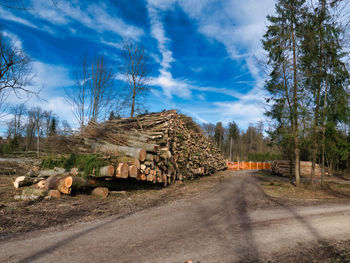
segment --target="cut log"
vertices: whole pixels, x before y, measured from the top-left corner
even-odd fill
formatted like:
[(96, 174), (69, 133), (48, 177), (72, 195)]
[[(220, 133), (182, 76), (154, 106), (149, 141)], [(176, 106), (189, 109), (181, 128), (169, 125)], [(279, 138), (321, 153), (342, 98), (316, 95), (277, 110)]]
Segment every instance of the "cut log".
[(142, 162), (145, 161), (147, 154), (147, 153), (146, 149), (142, 148), (135, 148), (131, 147), (119, 146), (119, 151), (124, 153), (128, 156), (133, 157), (138, 159)]
[(24, 176), (20, 176), (16, 178), (13, 184), (14, 184), (14, 187), (17, 188), (21, 187), (28, 186), (35, 184), (45, 179), (42, 177), (32, 177)]
[(142, 181), (146, 181), (147, 180), (147, 176), (145, 174), (141, 174), (140, 177), (141, 182)]
[(149, 174), (145, 177), (147, 177), (147, 181), (152, 182), (153, 182), (154, 178), (154, 176), (150, 174)]
[(104, 142), (106, 143), (92, 143), (91, 146), (94, 151), (95, 151), (112, 154), (117, 155), (125, 154), (127, 156), (139, 159), (140, 161), (144, 161), (146, 158), (147, 153), (146, 149), (142, 148), (138, 148), (125, 146), (120, 146)]
[(132, 162), (132, 164), (136, 166), (137, 169), (140, 169), (140, 165), (141, 165), (140, 161), (138, 159), (134, 159)]
[(58, 187), (58, 186), (60, 183), (60, 181), (64, 181), (64, 179), (69, 175), (65, 174), (63, 175), (53, 175), (46, 179), (45, 185), (44, 189), (49, 190), (54, 189), (59, 190)]
[(40, 198), (44, 198), (47, 193), (47, 191), (41, 189), (33, 188), (24, 188), (21, 195), (18, 195), (14, 197), (17, 200), (22, 200), (27, 201), (32, 200), (32, 201), (40, 199)]
[(128, 143), (129, 146), (132, 147), (140, 148), (144, 149), (148, 152), (157, 153), (159, 150), (159, 145), (154, 144), (144, 143), (142, 142), (129, 140)]
[(114, 166), (110, 165), (106, 166), (100, 168), (100, 172), (99, 175), (103, 177), (113, 177), (114, 175), (114, 170), (115, 172)]
[(138, 173), (137, 167), (134, 165), (130, 165), (129, 168), (129, 177), (134, 178), (136, 178)]
[(50, 176), (63, 174), (67, 171), (63, 168), (54, 168), (56, 169), (46, 170), (41, 170), (38, 175), (40, 177), (50, 177)]
[(40, 189), (44, 189), (45, 188), (46, 180), (42, 180), (40, 181), (36, 184), (36, 188), (37, 187)]
[(109, 191), (107, 187), (98, 187), (94, 189), (91, 193), (92, 195), (97, 196), (102, 198), (106, 198), (108, 195)]
[(65, 178), (61, 178), (58, 182), (57, 186), (57, 190), (61, 192), (62, 194), (66, 194), (67, 195), (71, 194), (71, 191), (72, 189), (68, 187), (66, 187), (65, 182)]
[(119, 163), (117, 168), (116, 177), (119, 178), (128, 178), (129, 172), (129, 165), (126, 163)]
[(61, 194), (60, 191), (52, 189), (53, 190), (49, 190), (48, 195), (49, 198), (61, 198)]

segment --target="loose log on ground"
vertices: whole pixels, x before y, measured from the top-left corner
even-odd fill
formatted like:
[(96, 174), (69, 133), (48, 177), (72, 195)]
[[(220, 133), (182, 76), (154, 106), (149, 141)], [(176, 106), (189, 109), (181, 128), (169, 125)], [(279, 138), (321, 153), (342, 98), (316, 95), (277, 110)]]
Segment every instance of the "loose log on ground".
[(15, 179), (14, 183), (13, 183), (15, 188), (23, 187), (25, 186), (29, 186), (37, 183), (45, 179), (46, 178), (40, 177), (36, 177), (36, 178), (25, 176), (20, 176)]
[(60, 191), (52, 189), (53, 190), (49, 190), (48, 195), (49, 198), (61, 198), (62, 195), (61, 195)]
[(108, 195), (109, 191), (107, 187), (98, 187), (94, 189), (91, 193), (92, 195), (97, 196), (102, 198), (106, 198)]

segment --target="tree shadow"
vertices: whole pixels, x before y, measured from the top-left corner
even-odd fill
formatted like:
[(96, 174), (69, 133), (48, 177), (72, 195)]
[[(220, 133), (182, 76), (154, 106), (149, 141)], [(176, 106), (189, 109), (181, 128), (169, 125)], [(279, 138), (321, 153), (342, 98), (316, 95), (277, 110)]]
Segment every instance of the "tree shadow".
[[(221, 247), (226, 249), (226, 251), (233, 250), (233, 254), (238, 257), (238, 262), (260, 262), (259, 253), (253, 235), (252, 223), (248, 213), (248, 201), (246, 200), (247, 188), (247, 182), (243, 179), (238, 185), (234, 185), (234, 191), (230, 191), (230, 188), (227, 188), (227, 182), (221, 182), (215, 190), (215, 193), (220, 196), (220, 205), (217, 207), (209, 207), (202, 204), (201, 202), (197, 201), (197, 213), (201, 220), (201, 225), (207, 229), (212, 235), (216, 235)], [(225, 229), (221, 229), (211, 217), (219, 214), (225, 225)], [(240, 233), (245, 233), (244, 237), (237, 242), (235, 235), (238, 229)]]
[(107, 226), (113, 223), (118, 220), (126, 217), (130, 215), (131, 214), (129, 214), (114, 218), (105, 222), (103, 222), (97, 225), (72, 235), (57, 242), (56, 243), (36, 252), (17, 262), (20, 263), (27, 263), (32, 262), (39, 259), (52, 252), (62, 247), (68, 243), (73, 241), (77, 239), (94, 231)]

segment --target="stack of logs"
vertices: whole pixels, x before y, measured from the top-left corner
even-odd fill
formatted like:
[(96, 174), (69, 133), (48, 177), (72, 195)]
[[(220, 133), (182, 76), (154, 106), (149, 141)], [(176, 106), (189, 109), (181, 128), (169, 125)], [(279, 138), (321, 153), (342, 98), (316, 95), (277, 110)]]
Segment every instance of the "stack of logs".
[(174, 110), (154, 113), (132, 118), (124, 118), (112, 120), (101, 124), (90, 123), (82, 133), (75, 136), (74, 140), (79, 146), (79, 152), (88, 153), (101, 153), (105, 156), (112, 156), (117, 158), (118, 162), (101, 168), (94, 174), (84, 175), (76, 169), (68, 172), (59, 169), (48, 177), (39, 172), (23, 177), (15, 182), (16, 187), (33, 183), (39, 184), (42, 180), (41, 187), (48, 189), (56, 189), (65, 194), (70, 194), (72, 190), (77, 190), (86, 188), (103, 187), (112, 188), (114, 181), (121, 178), (125, 179), (132, 178), (141, 181), (145, 181), (162, 184), (164, 187), (177, 181), (210, 174), (227, 168), (226, 162), (213, 142), (205, 137), (197, 124), (193, 122), (191, 118), (179, 114)]
[[(276, 174), (284, 176), (289, 176), (294, 174), (294, 165), (292, 161), (288, 160), (274, 160), (271, 164), (271, 173)], [(300, 161), (300, 174), (302, 175), (306, 175), (306, 176), (311, 174), (312, 162), (304, 161)], [(319, 165), (315, 163), (315, 175), (320, 177), (321, 173), (321, 169)]]

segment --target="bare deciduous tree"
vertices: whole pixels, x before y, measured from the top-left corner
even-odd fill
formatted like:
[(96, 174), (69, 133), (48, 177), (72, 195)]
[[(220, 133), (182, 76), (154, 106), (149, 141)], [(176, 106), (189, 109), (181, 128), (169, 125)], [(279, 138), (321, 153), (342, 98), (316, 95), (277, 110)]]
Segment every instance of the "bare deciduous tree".
[(21, 49), (17, 47), (12, 43), (6, 41), (2, 35), (0, 35), (0, 95), (12, 90), (18, 97), (20, 92), (31, 93), (35, 93), (35, 92), (27, 88), (32, 82), (34, 75), (32, 74), (31, 61), (30, 57), (24, 53)]
[(105, 62), (104, 56), (99, 56), (92, 62), (90, 67), (86, 56), (83, 58), (79, 69), (77, 69), (75, 77), (75, 82), (74, 86), (66, 91), (66, 97), (72, 108), (74, 114), (78, 122), (81, 129), (91, 120), (96, 121), (103, 120), (107, 118), (116, 97), (113, 89), (114, 75), (110, 67), (107, 66)]
[(135, 112), (135, 107), (138, 98), (146, 93), (149, 89), (147, 85), (147, 80), (148, 68), (147, 64), (148, 60), (144, 48), (131, 41), (125, 41), (123, 47), (123, 51), (122, 53), (123, 59), (121, 67), (121, 70), (126, 79), (128, 86), (130, 89), (130, 97), (131, 109), (130, 116), (133, 117)]
[(42, 114), (43, 130), (45, 131), (43, 131), (46, 137), (48, 137), (50, 134), (51, 130), (51, 126), (53, 119), (54, 117), (55, 119), (55, 115), (52, 110), (44, 110)]
[(112, 99), (113, 74), (111, 68), (108, 67), (105, 62), (104, 56), (100, 56), (95, 59), (94, 63), (92, 63), (90, 79), (90, 93), (89, 114), (90, 120), (97, 121), (100, 119), (106, 119), (109, 112), (110, 106)]
[(27, 111), (26, 107), (24, 104), (20, 104), (11, 108), (11, 112), (13, 115), (14, 126), (13, 124), (14, 133), (13, 136), (18, 136), (21, 134), (23, 127), (23, 118)]

